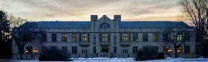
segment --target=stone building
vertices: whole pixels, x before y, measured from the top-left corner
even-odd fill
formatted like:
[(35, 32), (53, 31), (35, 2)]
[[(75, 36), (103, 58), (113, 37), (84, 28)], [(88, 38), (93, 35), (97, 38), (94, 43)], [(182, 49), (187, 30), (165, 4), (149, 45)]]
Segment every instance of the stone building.
[[(23, 26), (26, 24), (35, 23), (37, 26), (37, 28), (46, 31), (43, 33), (38, 33), (41, 37), (42, 38), (33, 42), (28, 42), (25, 47), (25, 51), (24, 58), (28, 59), (32, 58), (39, 57), (39, 56), (45, 48), (57, 48), (61, 50), (71, 54), (71, 57), (112, 57), (110, 56), (117, 57), (135, 57), (136, 53), (141, 49), (143, 50), (144, 49), (150, 47), (156, 52), (161, 52), (165, 53), (165, 56), (174, 56), (174, 48), (172, 44), (172, 43), (167, 42), (166, 37), (167, 39), (166, 33), (163, 31), (169, 27), (177, 28), (178, 27), (182, 29), (188, 29), (188, 31), (184, 32), (179, 32), (182, 33), (177, 35), (177, 40), (183, 39), (184, 35), (185, 35), (188, 40), (180, 47), (178, 48), (177, 53), (178, 51), (180, 57), (197, 57), (198, 55), (199, 50), (199, 46), (197, 42), (195, 40), (195, 31), (189, 26), (183, 22), (173, 21), (121, 21), (121, 15), (114, 15), (114, 19), (111, 19), (104, 15), (100, 18), (99, 19), (97, 15), (91, 15), (91, 20), (89, 21), (46, 21), (28, 22), (22, 25)], [(19, 58), (18, 50), (17, 46), (13, 40), (13, 49), (12, 47), (13, 53), (13, 58)]]

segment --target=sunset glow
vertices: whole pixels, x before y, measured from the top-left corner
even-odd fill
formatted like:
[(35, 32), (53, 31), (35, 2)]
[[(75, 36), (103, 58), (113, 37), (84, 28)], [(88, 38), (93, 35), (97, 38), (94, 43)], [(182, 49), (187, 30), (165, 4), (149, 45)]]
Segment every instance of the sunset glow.
[(80, 21), (89, 21), (90, 19), (90, 15), (98, 15), (98, 17), (101, 17), (102, 15), (106, 15), (110, 18), (112, 19), (113, 17), (113, 15), (122, 15), (122, 20), (127, 21), (134, 21), (143, 20), (141, 21), (148, 20), (159, 20), (172, 21), (176, 20), (176, 16), (180, 14), (181, 11), (179, 10), (180, 6), (178, 4), (178, 0), (0, 0), (0, 9), (7, 11), (10, 14), (24, 18), (31, 19), (29, 20), (44, 21), (52, 21), (56, 20), (67, 21), (71, 21), (75, 20)]

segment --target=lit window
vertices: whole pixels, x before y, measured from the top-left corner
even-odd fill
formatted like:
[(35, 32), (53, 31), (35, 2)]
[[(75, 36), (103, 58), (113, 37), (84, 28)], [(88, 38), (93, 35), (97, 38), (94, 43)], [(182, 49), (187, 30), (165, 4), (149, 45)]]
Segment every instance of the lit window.
[(181, 53), (182, 51), (182, 47), (181, 46), (177, 48), (177, 53)]
[(177, 34), (177, 41), (182, 41), (182, 34), (178, 33), (180, 34)]
[(62, 42), (67, 42), (67, 35), (68, 34), (64, 33), (62, 35)]
[(109, 34), (105, 33), (106, 34), (101, 34), (101, 41), (109, 41)]
[(158, 34), (154, 33), (153, 36), (153, 41), (158, 41)]
[(82, 34), (82, 41), (86, 42), (89, 41), (89, 34)]
[(121, 36), (122, 37), (121, 40), (125, 42), (128, 42), (129, 40), (129, 34), (125, 33), (122, 33)]

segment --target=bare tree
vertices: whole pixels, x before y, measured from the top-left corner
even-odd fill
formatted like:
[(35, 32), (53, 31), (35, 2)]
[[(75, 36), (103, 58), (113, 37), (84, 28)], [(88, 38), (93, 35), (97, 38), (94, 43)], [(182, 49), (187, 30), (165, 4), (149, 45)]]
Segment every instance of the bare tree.
[(178, 27), (168, 26), (165, 30), (164, 28), (163, 35), (163, 39), (164, 41), (172, 44), (174, 48), (175, 58), (179, 57), (178, 56), (178, 54), (177, 50), (180, 46), (181, 48), (181, 45), (185, 43), (185, 42), (190, 40), (191, 32), (191, 31), (190, 27)]
[(190, 21), (192, 22), (195, 27), (196, 33), (196, 41), (200, 42), (200, 52), (201, 54), (200, 53), (201, 57), (203, 54), (203, 50), (204, 50), (203, 46), (205, 46), (204, 40), (207, 36), (208, 37), (207, 33), (208, 25), (208, 0), (182, 0), (179, 2), (183, 9), (182, 9), (185, 14), (184, 15), (184, 16), (188, 16)]
[(26, 43), (31, 42), (36, 38), (39, 38), (37, 37), (38, 35), (37, 34), (38, 30), (36, 30), (36, 24), (35, 23), (27, 22), (26, 23), (19, 27), (17, 27), (13, 28), (12, 34), (12, 38), (13, 38), (15, 42), (18, 47), (19, 52), (20, 56), (20, 59), (23, 59), (24, 49), (24, 48), (26, 44)]

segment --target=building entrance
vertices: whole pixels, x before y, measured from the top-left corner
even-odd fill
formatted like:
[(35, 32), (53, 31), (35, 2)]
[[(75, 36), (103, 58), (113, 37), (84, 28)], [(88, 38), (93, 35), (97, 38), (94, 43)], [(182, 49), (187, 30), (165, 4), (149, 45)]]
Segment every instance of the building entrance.
[(108, 53), (108, 48), (104, 47), (103, 49), (102, 47), (102, 52), (104, 53)]

